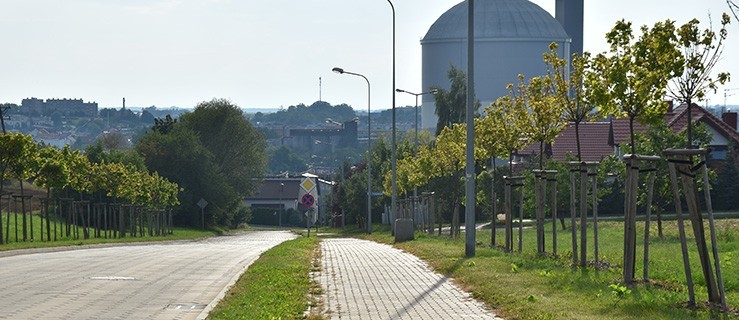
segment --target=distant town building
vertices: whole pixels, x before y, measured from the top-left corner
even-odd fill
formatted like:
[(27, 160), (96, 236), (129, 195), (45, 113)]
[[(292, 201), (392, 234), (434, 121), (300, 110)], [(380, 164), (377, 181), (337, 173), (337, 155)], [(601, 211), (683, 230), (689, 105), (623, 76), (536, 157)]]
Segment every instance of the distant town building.
[(291, 146), (296, 149), (314, 152), (334, 152), (334, 150), (342, 148), (353, 148), (358, 146), (358, 125), (356, 121), (349, 121), (342, 123), (341, 128), (289, 129), (289, 135)]
[(28, 115), (45, 116), (50, 116), (56, 113), (62, 116), (93, 117), (96, 117), (98, 113), (98, 104), (95, 102), (85, 102), (81, 99), (49, 99), (45, 100), (31, 97), (22, 100), (21, 107), (22, 111)]

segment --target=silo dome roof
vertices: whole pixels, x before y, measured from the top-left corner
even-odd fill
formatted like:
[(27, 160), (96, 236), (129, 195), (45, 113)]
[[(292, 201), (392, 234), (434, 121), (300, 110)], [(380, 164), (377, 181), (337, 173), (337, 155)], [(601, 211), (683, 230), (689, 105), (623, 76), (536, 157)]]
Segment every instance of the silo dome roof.
[[(527, 0), (478, 0), (475, 4), (475, 39), (534, 39), (565, 40), (570, 38), (560, 23), (546, 11), (537, 5)], [(456, 5), (444, 13), (429, 29), (422, 42), (441, 40), (463, 39), (467, 37), (467, 2), (465, 1)]]

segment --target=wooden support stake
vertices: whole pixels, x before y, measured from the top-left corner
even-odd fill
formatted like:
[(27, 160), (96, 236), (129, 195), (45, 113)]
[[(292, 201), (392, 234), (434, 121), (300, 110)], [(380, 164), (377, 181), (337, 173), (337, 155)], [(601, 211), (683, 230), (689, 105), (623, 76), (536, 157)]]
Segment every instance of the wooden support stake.
[(682, 206), (679, 192), (678, 179), (676, 172), (676, 165), (672, 162), (668, 162), (668, 164), (673, 192), (673, 201), (675, 205), (678, 222), (679, 233), (681, 246), (681, 250), (686, 278), (686, 282), (688, 287), (689, 299), (688, 303), (691, 307), (695, 306), (695, 297), (693, 281), (687, 247), (687, 241), (685, 232), (684, 221), (682, 215)]
[(511, 200), (512, 193), (511, 186), (511, 182), (508, 177), (504, 177), (504, 201), (505, 231), (505, 252), (512, 252), (512, 198)]
[(571, 228), (572, 255), (573, 261), (573, 265), (578, 265), (578, 255), (577, 238), (576, 215), (577, 217), (576, 208), (576, 184), (575, 182), (576, 178), (576, 174), (579, 170), (579, 162), (570, 162), (570, 206)]
[(723, 308), (727, 307), (722, 275), (718, 250), (718, 245), (714, 218), (712, 206), (712, 200), (711, 198), (708, 171), (706, 164), (706, 157), (703, 153), (701, 158), (703, 177), (703, 187), (706, 205), (709, 221), (710, 232), (712, 245), (713, 260), (715, 265), (718, 286), (721, 304)]

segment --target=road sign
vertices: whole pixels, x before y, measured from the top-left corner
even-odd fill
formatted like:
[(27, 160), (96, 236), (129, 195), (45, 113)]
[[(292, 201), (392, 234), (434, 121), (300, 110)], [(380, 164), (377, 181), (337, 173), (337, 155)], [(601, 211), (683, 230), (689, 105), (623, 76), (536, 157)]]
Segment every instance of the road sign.
[(302, 189), (309, 193), (314, 189), (316, 185), (312, 178), (304, 178), (301, 183), (300, 185)]
[(309, 193), (305, 193), (301, 198), (301, 202), (304, 206), (311, 207), (315, 204), (315, 199), (313, 195)]
[(318, 213), (315, 209), (311, 208), (312, 209), (307, 210), (304, 214), (309, 221), (311, 221), (311, 224), (315, 224), (317, 222), (318, 218)]
[(202, 209), (204, 209), (208, 204), (208, 203), (205, 199), (201, 198), (197, 203), (198, 206)]

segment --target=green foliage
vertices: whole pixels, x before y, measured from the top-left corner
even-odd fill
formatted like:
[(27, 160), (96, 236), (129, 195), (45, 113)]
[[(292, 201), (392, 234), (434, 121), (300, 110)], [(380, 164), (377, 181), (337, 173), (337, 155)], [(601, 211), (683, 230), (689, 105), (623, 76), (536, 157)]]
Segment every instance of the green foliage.
[[(522, 132), (527, 133), (531, 141), (539, 142), (540, 148), (539, 155), (544, 155), (543, 148), (545, 143), (551, 143), (554, 139), (565, 126), (566, 124), (563, 117), (564, 105), (557, 102), (557, 97), (552, 90), (553, 87), (552, 78), (548, 77), (535, 77), (526, 82), (523, 75), (519, 75), (519, 82), (513, 94), (514, 101), (529, 110), (529, 116), (522, 123), (523, 127)], [(543, 157), (540, 156), (540, 164), (539, 169), (543, 169)]]
[(718, 84), (723, 84), (729, 80), (729, 73), (725, 72), (718, 73), (713, 79), (713, 70), (720, 59), (728, 32), (726, 28), (730, 21), (728, 13), (723, 13), (721, 19), (721, 28), (717, 34), (710, 28), (703, 30), (699, 30), (700, 20), (693, 19), (679, 27), (676, 31), (678, 48), (681, 53), (682, 64), (680, 73), (672, 79), (669, 89), (670, 94), (680, 102), (689, 103), (702, 100), (709, 91), (716, 92)]
[(96, 143), (87, 146), (84, 153), (90, 162), (98, 164), (105, 162), (110, 163), (119, 163), (132, 166), (139, 170), (146, 170), (145, 159), (133, 149), (106, 149), (101, 141), (96, 141)]
[(0, 136), (0, 145), (6, 146), (1, 151), (2, 160), (7, 166), (6, 174), (22, 183), (25, 180), (32, 180), (34, 184), (46, 188), (48, 193), (53, 189), (59, 191), (67, 187), (79, 194), (79, 199), (98, 191), (102, 191), (111, 197), (125, 200), (133, 204), (140, 204), (152, 208), (162, 209), (166, 207), (178, 204), (177, 194), (179, 190), (178, 186), (160, 177), (155, 172), (152, 176), (144, 169), (139, 169), (132, 165), (125, 165), (118, 163), (94, 163), (89, 161), (87, 156), (66, 146), (61, 150), (49, 146), (38, 149), (36, 143), (30, 135), (16, 134), (5, 134)]
[(247, 195), (256, 190), (259, 183), (258, 178), (264, 175), (266, 164), (266, 142), (256, 129), (248, 122), (239, 108), (227, 100), (219, 99), (200, 103), (193, 112), (184, 114), (180, 118), (180, 125), (193, 131), (197, 135), (202, 145), (213, 155), (213, 160), (219, 171), (227, 177), (230, 185), (241, 195)]
[(164, 119), (160, 118), (155, 118), (154, 120), (154, 124), (152, 128), (153, 131), (156, 131), (163, 134), (166, 134), (170, 132), (177, 122), (177, 119), (173, 119), (171, 115), (167, 114)]
[(269, 161), (268, 166), (270, 173), (277, 174), (284, 172), (305, 172), (308, 168), (307, 163), (309, 161), (288, 147), (283, 145), (269, 152)]
[(169, 134), (162, 134), (156, 131), (152, 131), (143, 136), (137, 145), (136, 150), (146, 158), (146, 165), (160, 175), (176, 183), (184, 189), (181, 195), (181, 201), (183, 205), (175, 210), (178, 218), (175, 222), (195, 226), (200, 225), (200, 212), (196, 204), (202, 197), (209, 202), (208, 208), (207, 223), (212, 224), (227, 217), (236, 210), (239, 196), (227, 182), (227, 178), (218, 170), (209, 151), (205, 148), (192, 130), (177, 125)]
[(0, 157), (5, 169), (4, 173), (10, 178), (18, 180), (25, 180), (30, 178), (32, 174), (32, 170), (37, 160), (37, 146), (30, 135), (26, 135), (19, 133), (9, 133), (0, 135), (0, 145), (4, 146), (0, 150)]
[(631, 135), (632, 153), (635, 152), (633, 122), (638, 121), (644, 124), (653, 124), (661, 121), (667, 107), (664, 97), (668, 80), (680, 73), (684, 62), (677, 47), (674, 22), (669, 20), (657, 23), (651, 28), (643, 26), (638, 40), (634, 41), (631, 23), (622, 20), (617, 22), (613, 29), (605, 36), (610, 46), (609, 52), (598, 54), (593, 61), (593, 72), (587, 81), (590, 85), (596, 83), (593, 102), (598, 104), (605, 115), (620, 117), (628, 117), (631, 125)]
[(47, 146), (39, 150), (39, 161), (37, 162), (36, 175), (34, 182), (38, 186), (46, 188), (48, 192), (51, 189), (63, 189), (68, 183), (70, 172), (62, 157), (62, 154), (60, 150), (56, 148)]
[(726, 27), (731, 22), (728, 13), (723, 13), (721, 21), (721, 28), (718, 35), (710, 28), (702, 31), (698, 28), (700, 23), (697, 19), (693, 19), (676, 30), (677, 48), (681, 53), (680, 58), (681, 63), (679, 73), (672, 79), (669, 91), (672, 96), (679, 101), (687, 104), (688, 112), (687, 135), (687, 147), (693, 147), (691, 110), (693, 102), (703, 100), (708, 91), (716, 92), (718, 84), (723, 84), (729, 81), (729, 73), (721, 72), (713, 79), (713, 70), (720, 59), (723, 49), (724, 43), (728, 33)]
[(258, 125), (272, 123), (278, 123), (284, 125), (303, 125), (306, 123), (323, 123), (328, 117), (338, 122), (349, 121), (356, 117), (355, 111), (349, 105), (343, 104), (334, 106), (324, 101), (317, 101), (309, 106), (301, 104), (283, 109), (273, 113), (266, 114), (259, 112), (252, 117), (251, 122)]
[[(450, 82), (450, 90), (437, 87), (430, 88), (438, 93), (434, 94), (435, 102), (435, 113), (438, 118), (436, 129), (436, 134), (439, 135), (444, 127), (450, 127), (452, 124), (464, 122), (466, 117), (467, 89), (466, 74), (460, 69), (451, 64), (447, 75)], [(474, 105), (474, 110), (478, 110), (480, 105), (479, 100)]]
[(590, 82), (597, 76), (591, 67), (592, 61), (590, 54), (586, 52), (581, 56), (576, 53), (571, 56), (571, 66), (567, 60), (558, 57), (556, 43), (551, 43), (549, 52), (544, 54), (544, 60), (548, 67), (548, 76), (550, 80), (551, 91), (554, 96), (552, 103), (562, 108), (564, 115), (564, 120), (572, 122), (575, 126), (577, 147), (577, 160), (581, 161), (581, 151), (579, 131), (579, 125), (584, 121), (593, 120), (599, 117), (599, 113), (594, 112), (596, 108), (595, 97), (599, 91), (602, 84), (598, 82)]
[(181, 186), (183, 190), (180, 198), (182, 204), (176, 212), (180, 218), (177, 223), (184, 223), (195, 226), (200, 224), (200, 211), (196, 204), (202, 197), (209, 202), (206, 212), (207, 225), (234, 226), (245, 221), (238, 220), (249, 216), (241, 213), (243, 209), (242, 197), (252, 192), (257, 187), (258, 179), (263, 176), (266, 163), (265, 146), (264, 139), (246, 119), (241, 110), (226, 100), (212, 100), (198, 105), (193, 112), (182, 115), (179, 122), (170, 123), (167, 130), (158, 130), (156, 126), (142, 137), (136, 147), (136, 151), (145, 157), (147, 167)]
[(611, 291), (613, 295), (617, 299), (614, 305), (616, 304), (626, 297), (630, 295), (631, 295), (632, 291), (625, 286), (618, 284), (612, 284), (608, 287), (613, 291)]

